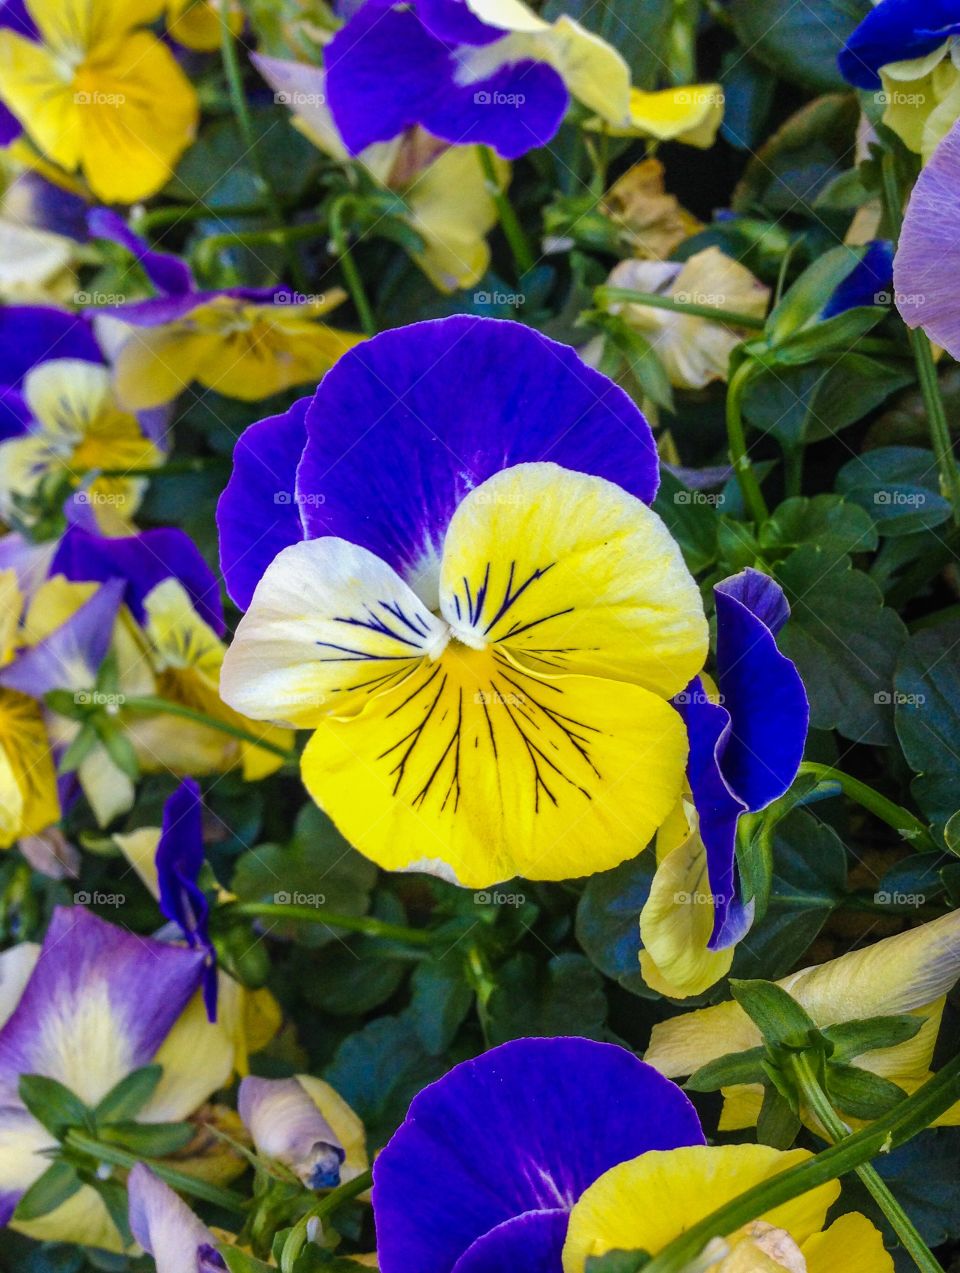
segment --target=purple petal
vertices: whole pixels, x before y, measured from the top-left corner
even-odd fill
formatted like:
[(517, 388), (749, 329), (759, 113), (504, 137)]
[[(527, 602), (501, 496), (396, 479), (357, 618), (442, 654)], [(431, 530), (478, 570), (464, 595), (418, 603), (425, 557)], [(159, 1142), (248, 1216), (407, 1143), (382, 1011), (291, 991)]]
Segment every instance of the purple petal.
[[(326, 375), (305, 415), (308, 439), (297, 475), (297, 498), (308, 538), (334, 534), (369, 549), (411, 579), (439, 552), (450, 518), (465, 494), (505, 467), (541, 460), (612, 480), (648, 504), (655, 496), (659, 478), (656, 450), (649, 424), (625, 392), (583, 362), (573, 350), (517, 323), (457, 315), (386, 332), (350, 350)], [(250, 521), (269, 526), (263, 504), (247, 508)]]
[(747, 570), (716, 585), (718, 687), (731, 721), (731, 732), (722, 753), (723, 774), (730, 788), (752, 812), (762, 809), (785, 793), (795, 779), (802, 758), (809, 722), (809, 705), (804, 685), (795, 664), (778, 650), (775, 635), (790, 612), (779, 585), (756, 570)]
[(199, 986), (203, 971), (203, 956), (187, 949), (144, 938), (101, 920), (81, 906), (57, 908), (50, 923), (39, 958), (18, 1005), (0, 1032), (0, 1100), (18, 1106), (17, 1083), (22, 1073), (50, 1074), (68, 1085), (81, 1081), (89, 1059), (63, 1052), (60, 1045), (70, 1039), (76, 1021), (84, 1014), (88, 1024), (92, 1005), (102, 1001), (109, 1006), (103, 1020), (104, 1044), (129, 1071), (149, 1063)]
[(0, 346), (3, 350), (3, 362), (0, 371), (0, 384), (12, 387), (19, 386), (26, 374), (36, 365), (50, 359), (73, 358), (102, 363), (103, 359), (93, 335), (88, 316), (72, 314), (52, 308), (35, 306), (0, 306)]
[[(393, 8), (389, 0), (369, 0), (333, 39), (325, 53), (328, 101), (333, 118), (348, 150), (355, 155), (374, 142), (389, 140), (417, 124), (435, 136), (455, 144), (484, 143), (495, 147), (504, 158), (513, 159), (549, 141), (556, 134), (569, 104), (569, 95), (561, 76), (549, 64), (526, 60), (503, 66), (485, 78), (466, 84), (456, 81), (460, 65), (454, 45), (434, 36), (412, 9)], [(443, 30), (452, 30), (467, 19), (452, 19), (449, 7), (438, 3), (428, 9), (429, 18)], [(478, 31), (490, 30), (481, 24), (468, 23), (473, 44)]]
[(894, 248), (891, 241), (878, 239), (870, 242), (859, 261), (838, 286), (821, 313), (821, 317), (826, 320), (854, 308), (889, 303), (893, 279)]
[(474, 14), (463, 0), (416, 0), (415, 9), (420, 21), (435, 38), (448, 44), (457, 45), (483, 46), (503, 37), (504, 30), (486, 24)]
[(346, 1154), (334, 1131), (306, 1090), (297, 1079), (266, 1079), (249, 1076), (241, 1081), (238, 1099), (238, 1111), (258, 1151), (289, 1166), (309, 1189), (331, 1188), (341, 1184), (341, 1170)]
[(114, 624), (124, 589), (121, 579), (106, 583), (63, 624), (0, 671), (0, 683), (38, 699), (54, 689), (89, 689), (111, 643)]
[(39, 40), (39, 32), (28, 10), (25, 0), (0, 0), (0, 28), (9, 29), (31, 40)]
[(838, 62), (841, 73), (848, 82), (862, 89), (881, 88), (880, 68), (891, 63), (918, 58), (932, 52), (950, 36), (960, 33), (960, 11), (955, 0), (880, 0), (853, 32), (839, 55)]
[[(214, 1236), (170, 1187), (155, 1176), (145, 1164), (137, 1163), (131, 1171), (128, 1180), (130, 1229), (136, 1240), (149, 1255), (153, 1256), (159, 1273), (205, 1273), (206, 1268), (226, 1269), (226, 1265), (213, 1248)], [(201, 1264), (201, 1254), (209, 1260), (209, 1253), (216, 1255), (216, 1262)]]
[(946, 348), (953, 358), (960, 357), (960, 294), (953, 281), (960, 262), (960, 251), (955, 230), (960, 211), (960, 125), (959, 121), (941, 142), (920, 174), (910, 198), (894, 263), (894, 288), (897, 307), (909, 328), (921, 327), (934, 342)]
[(112, 241), (122, 246), (135, 257), (150, 281), (160, 292), (170, 295), (181, 295), (195, 291), (195, 283), (189, 266), (178, 256), (153, 250), (144, 238), (135, 233), (118, 213), (106, 208), (93, 208), (88, 215), (88, 227), (92, 236)]
[(88, 237), (86, 223), (87, 205), (81, 197), (54, 184), (35, 172), (25, 171), (18, 174), (5, 192), (3, 203), (5, 213), (26, 224), (72, 238), (85, 243)]
[(6, 147), (23, 135), (23, 125), (6, 105), (0, 102), (0, 147)]
[(530, 1212), (507, 1221), (477, 1239), (454, 1266), (453, 1273), (516, 1273), (522, 1269), (524, 1273), (563, 1273), (561, 1256), (570, 1217), (565, 1209)]
[(175, 295), (163, 295), (113, 306), (103, 306), (96, 312), (100, 315), (116, 318), (133, 326), (152, 327), (161, 326), (178, 321), (200, 307), (224, 297), (240, 300), (256, 304), (286, 304), (296, 295), (288, 287), (276, 286), (267, 288), (252, 288), (240, 287), (215, 290), (185, 292)]
[(19, 436), (28, 430), (32, 417), (22, 393), (18, 388), (0, 388), (0, 441)]
[(112, 538), (90, 533), (77, 527), (71, 527), (64, 535), (50, 567), (50, 575), (63, 574), (68, 580), (104, 582), (111, 579), (125, 580), (123, 599), (139, 623), (145, 622), (144, 599), (155, 586), (167, 578), (176, 578), (183, 584), (200, 616), (220, 635), (226, 631), (219, 586), (215, 577), (191, 539), (177, 528), (152, 529), (129, 537)]
[(583, 1191), (609, 1168), (649, 1150), (704, 1143), (696, 1112), (682, 1091), (622, 1048), (577, 1038), (517, 1039), (460, 1065), (415, 1096), (404, 1123), (375, 1162), (373, 1199), (381, 1273), (449, 1273), (474, 1242), (501, 1224), (532, 1211), (569, 1210)]
[(255, 587), (274, 557), (284, 548), (303, 539), (303, 529), (296, 497), (296, 472), (306, 440), (305, 416), (313, 399), (309, 397), (298, 400), (286, 413), (259, 421), (244, 432), (234, 450), (232, 474), (217, 507), (221, 568), (229, 595), (242, 610), (249, 606)]
[(199, 785), (188, 777), (164, 803), (161, 831), (155, 857), (160, 895), (159, 902), (161, 914), (178, 925), (191, 948), (203, 951), (206, 958), (204, 985), (204, 996), (209, 1021), (216, 1022), (218, 981), (215, 951), (209, 936), (210, 903), (197, 880), (205, 862), (202, 816), (203, 805)]
[(674, 701), (687, 729), (690, 750), (688, 759), (687, 774), (699, 822), (699, 833), (706, 852), (709, 884), (714, 906), (714, 926), (708, 946), (714, 950), (723, 949), (739, 940), (749, 928), (753, 910), (742, 905), (735, 853), (737, 824), (746, 807), (730, 789), (724, 777), (720, 761), (730, 736), (730, 715), (726, 708), (710, 701), (698, 677)]

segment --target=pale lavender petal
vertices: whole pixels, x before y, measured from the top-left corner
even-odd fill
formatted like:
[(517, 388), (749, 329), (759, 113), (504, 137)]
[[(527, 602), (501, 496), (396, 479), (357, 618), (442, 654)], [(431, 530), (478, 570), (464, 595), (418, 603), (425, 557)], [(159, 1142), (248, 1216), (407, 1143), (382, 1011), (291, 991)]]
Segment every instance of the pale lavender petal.
[(340, 1183), (340, 1169), (346, 1154), (335, 1133), (304, 1088), (295, 1078), (274, 1080), (247, 1076), (241, 1083), (238, 1100), (239, 1113), (259, 1152), (289, 1166), (309, 1189), (331, 1188)]
[(218, 1263), (209, 1263), (204, 1267), (200, 1262), (201, 1252), (207, 1259), (215, 1247), (215, 1237), (179, 1196), (141, 1162), (130, 1170), (127, 1184), (129, 1200), (129, 1219), (131, 1231), (137, 1241), (149, 1255), (153, 1256), (158, 1273), (205, 1273), (205, 1268), (227, 1268), (222, 1258), (217, 1256)]
[(61, 626), (0, 671), (0, 683), (39, 699), (53, 689), (90, 689), (111, 642), (114, 624), (124, 590), (123, 580), (112, 580), (106, 583)]

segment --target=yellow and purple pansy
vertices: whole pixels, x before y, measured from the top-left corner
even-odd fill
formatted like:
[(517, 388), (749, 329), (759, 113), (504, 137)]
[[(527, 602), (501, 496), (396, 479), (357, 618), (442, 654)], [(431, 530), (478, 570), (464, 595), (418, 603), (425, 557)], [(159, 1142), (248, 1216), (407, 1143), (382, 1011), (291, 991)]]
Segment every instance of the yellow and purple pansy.
[(365, 0), (325, 49), (328, 103), (339, 132), (350, 154), (357, 154), (373, 143), (388, 141), (417, 124), (434, 136), (455, 144), (485, 143), (510, 160), (549, 142), (558, 131), (572, 96), (613, 124), (629, 118), (630, 76), (626, 62), (615, 49), (565, 14), (550, 24), (519, 0), (419, 0), (408, 6), (392, 0)]
[(231, 594), (247, 611), (224, 661), (220, 693), (243, 715), (314, 729), (301, 764), (306, 787), (356, 847), (388, 869), (428, 869), (475, 888), (515, 876), (560, 880), (606, 869), (639, 852), (675, 805), (684, 781), (687, 745), (682, 719), (670, 701), (703, 668), (708, 628), (700, 595), (674, 540), (649, 505), (657, 489), (658, 467), (651, 429), (628, 395), (565, 348), (518, 324), (457, 316), (382, 334), (343, 358), (310, 399), (247, 430), (235, 453), (235, 471), (219, 505), (222, 568)]
[(685, 724), (689, 741), (688, 787), (677, 810), (657, 836), (658, 871), (641, 917), (641, 968), (649, 985), (677, 999), (702, 992), (728, 972), (735, 947), (752, 925), (754, 905), (742, 901), (736, 855), (737, 826), (742, 814), (762, 810), (789, 790), (802, 759), (810, 716), (805, 688), (795, 664), (777, 648), (776, 636), (789, 617), (789, 606), (778, 583), (750, 567), (715, 586), (717, 694), (697, 676), (675, 701)]
[(296, 385), (317, 380), (340, 356), (363, 338), (316, 321), (343, 301), (345, 293), (337, 287), (317, 296), (302, 296), (285, 287), (199, 290), (188, 265), (176, 256), (151, 249), (116, 213), (101, 207), (89, 215), (90, 234), (122, 244), (134, 256), (157, 293), (151, 298), (101, 308), (100, 317), (121, 322), (126, 328), (114, 355), (114, 379), (118, 398), (128, 409), (143, 410), (168, 404), (193, 381), (224, 395), (252, 402)]
[(76, 1177), (76, 1189), (58, 1207), (38, 1219), (18, 1221), (13, 1213), (20, 1198), (49, 1165), (53, 1138), (25, 1107), (17, 1090), (21, 1075), (34, 1074), (57, 1080), (92, 1108), (133, 1071), (153, 1063), (163, 1067), (159, 1084), (136, 1119), (149, 1123), (185, 1120), (229, 1079), (235, 1064), (235, 1044), (226, 1026), (208, 1024), (202, 1005), (203, 953), (144, 938), (107, 923), (80, 906), (55, 911), (42, 948), (26, 943), (3, 954), (2, 1007), (3, 1026), (0, 1030), (0, 1221), (41, 1240), (79, 1242), (113, 1251), (122, 1250), (124, 1241), (99, 1193)]
[(682, 1091), (622, 1047), (574, 1037), (515, 1040), (459, 1065), (415, 1096), (402, 1125), (373, 1164), (373, 1201), (381, 1273), (490, 1273), (522, 1267), (526, 1273), (558, 1273), (570, 1213), (583, 1193), (610, 1168), (648, 1152), (705, 1144), (697, 1113)]

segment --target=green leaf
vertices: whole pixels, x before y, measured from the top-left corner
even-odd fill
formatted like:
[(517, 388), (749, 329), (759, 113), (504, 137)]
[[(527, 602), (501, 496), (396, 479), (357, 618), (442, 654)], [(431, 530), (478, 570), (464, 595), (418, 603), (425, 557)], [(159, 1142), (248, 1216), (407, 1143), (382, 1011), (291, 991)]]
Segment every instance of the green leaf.
[(100, 1196), (115, 1226), (122, 1237), (125, 1245), (131, 1245), (133, 1240), (128, 1221), (129, 1203), (126, 1187), (117, 1180), (111, 1178), (102, 1180), (94, 1176), (89, 1182)]
[(817, 1026), (804, 1009), (784, 989), (768, 981), (731, 979), (730, 985), (733, 996), (758, 1028), (769, 1046), (801, 1050), (816, 1045), (821, 1036)]
[(645, 1252), (610, 1251), (600, 1256), (588, 1256), (586, 1264), (586, 1273), (639, 1273), (650, 1261), (651, 1257)]
[(867, 1120), (877, 1119), (887, 1113), (906, 1097), (906, 1092), (894, 1083), (887, 1079), (856, 1066), (831, 1064), (827, 1064), (825, 1084), (826, 1092), (833, 1105), (843, 1114), (849, 1117)]
[(768, 1084), (765, 1089), (757, 1126), (757, 1142), (778, 1149), (787, 1149), (792, 1146), (802, 1126), (800, 1119), (787, 1100), (774, 1086)]
[(423, 1045), (431, 1055), (439, 1056), (448, 1048), (473, 1005), (475, 992), (465, 979), (463, 961), (458, 949), (440, 958), (424, 961), (418, 965), (411, 980), (412, 998), (406, 1014)]
[(57, 1080), (41, 1075), (26, 1074), (20, 1076), (18, 1089), (21, 1100), (33, 1116), (58, 1139), (70, 1128), (91, 1128), (92, 1116), (86, 1105), (72, 1092)]
[(554, 956), (545, 963), (537, 956), (524, 952), (514, 956), (497, 970), (497, 986), (488, 1003), (490, 1045), (530, 1035), (541, 1037), (571, 1035), (592, 1038), (602, 1037), (607, 1014), (607, 1003), (602, 979), (586, 957), (571, 953)]
[(679, 544), (689, 570), (696, 575), (706, 572), (717, 561), (719, 520), (717, 511), (723, 497), (719, 495), (705, 496), (703, 492), (690, 490), (669, 470), (661, 468), (661, 482), (654, 508)]
[(338, 931), (323, 922), (324, 910), (357, 917), (368, 913), (371, 893), (377, 878), (377, 868), (348, 844), (325, 815), (312, 804), (304, 806), (297, 818), (293, 839), (289, 845), (261, 845), (240, 857), (232, 883), (232, 891), (243, 901), (263, 901), (307, 905), (316, 908), (317, 922), (305, 922), (283, 919), (270, 921), (272, 934), (315, 949), (338, 939)]
[(812, 497), (793, 497), (784, 501), (761, 529), (759, 537), (765, 555), (771, 560), (780, 559), (808, 543), (817, 547), (824, 563), (840, 563), (847, 554), (874, 551), (878, 544), (877, 531), (870, 516), (855, 503), (846, 503), (840, 495), (824, 494)]
[(898, 1014), (840, 1023), (823, 1029), (823, 1033), (833, 1045), (830, 1063), (846, 1063), (868, 1052), (894, 1047), (911, 1039), (918, 1033), (923, 1023), (923, 1018), (912, 1014)]
[(766, 1050), (762, 1046), (739, 1052), (729, 1053), (699, 1068), (683, 1085), (687, 1090), (697, 1092), (710, 1092), (741, 1084), (753, 1084), (765, 1081), (762, 1065)]
[(854, 270), (865, 252), (841, 245), (819, 256), (800, 276), (788, 290), (768, 317), (764, 342), (758, 342), (762, 348), (764, 344), (771, 350), (779, 349), (809, 325), (811, 333), (830, 323), (816, 323), (820, 313), (838, 286)]
[(223, 1258), (230, 1273), (276, 1273), (274, 1268), (235, 1247), (224, 1244), (219, 1244), (217, 1249)]
[[(929, 1130), (888, 1154), (881, 1154), (873, 1164), (900, 1203), (904, 1206), (928, 1247), (937, 1248), (960, 1236), (960, 1129), (951, 1127)], [(884, 1218), (870, 1196), (852, 1174), (845, 1183), (848, 1207), (867, 1215), (883, 1230), (889, 1233)], [(893, 1248), (892, 1233), (888, 1245)]]
[(105, 1143), (118, 1145), (144, 1157), (161, 1158), (178, 1152), (187, 1146), (197, 1133), (196, 1127), (189, 1123), (141, 1123), (132, 1122), (116, 1122), (99, 1129), (99, 1139)]
[(872, 450), (848, 462), (839, 472), (836, 482), (837, 490), (868, 512), (884, 536), (901, 536), (936, 527), (950, 519), (951, 503), (940, 494), (936, 461), (932, 452), (923, 448), (894, 446)]
[(651, 848), (636, 857), (611, 870), (592, 876), (588, 881), (577, 908), (576, 923), (577, 940), (594, 965), (607, 976), (632, 993), (648, 998), (662, 998), (647, 987), (641, 975), (639, 963), (640, 944), (639, 915), (649, 895), (657, 860)]
[(886, 317), (886, 309), (877, 305), (851, 309), (828, 319), (822, 319), (774, 346), (774, 356), (778, 366), (798, 366), (812, 363), (847, 350), (854, 345)]
[(814, 92), (850, 92), (837, 67), (836, 60), (838, 51), (870, 10), (869, 0), (819, 0), (815, 6), (790, 0), (769, 0), (761, 6), (754, 0), (732, 0), (728, 8), (735, 32), (743, 48), (762, 61), (780, 76)]
[(917, 776), (912, 783), (912, 793), (923, 812), (941, 831), (957, 810), (957, 793), (960, 788), (960, 662), (955, 655), (960, 638), (960, 619), (915, 632), (907, 641), (897, 668), (895, 682), (896, 729), (907, 763)]
[(849, 566), (849, 562), (833, 564), (827, 555), (807, 544), (790, 555), (778, 568), (778, 576), (786, 591), (792, 608), (791, 618), (779, 637), (780, 649), (797, 663), (810, 699), (812, 727), (820, 729), (836, 729), (847, 738), (882, 745), (892, 740), (892, 696), (895, 666), (906, 637), (906, 627), (896, 613), (883, 605), (883, 596), (868, 575)]
[(134, 1117), (147, 1103), (156, 1090), (163, 1073), (163, 1065), (155, 1064), (134, 1070), (117, 1083), (103, 1098), (95, 1108), (94, 1113), (97, 1122), (103, 1124)]
[(14, 1215), (15, 1221), (24, 1222), (35, 1220), (50, 1213), (74, 1196), (82, 1188), (82, 1183), (74, 1168), (66, 1162), (59, 1161), (53, 1163), (27, 1190), (18, 1202)]

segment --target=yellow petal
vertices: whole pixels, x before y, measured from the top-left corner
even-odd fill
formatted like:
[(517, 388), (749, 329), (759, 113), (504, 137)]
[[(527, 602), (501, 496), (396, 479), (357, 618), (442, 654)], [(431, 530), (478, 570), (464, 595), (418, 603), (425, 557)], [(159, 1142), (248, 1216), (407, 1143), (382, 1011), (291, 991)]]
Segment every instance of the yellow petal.
[(707, 868), (706, 852), (697, 830), (693, 829), (686, 841), (672, 851), (658, 866), (648, 899), (640, 914), (640, 929), (643, 948), (640, 954), (641, 971), (648, 986), (672, 998), (684, 998), (702, 993), (728, 974), (733, 961), (734, 947), (718, 951), (709, 950), (707, 944), (712, 934), (715, 914)]
[(474, 15), (487, 24), (506, 31), (537, 32), (547, 29), (549, 25), (521, 0), (467, 0), (467, 6)]
[(83, 142), (83, 126), (82, 113), (75, 99), (72, 68), (44, 46), (6, 29), (0, 31), (0, 97), (20, 120), (37, 146), (54, 162), (70, 172), (79, 166)]
[(471, 646), (499, 643), (525, 666), (545, 674), (567, 671), (631, 682), (666, 697), (680, 691), (703, 666), (707, 648), (707, 628), (699, 589), (686, 567), (677, 544), (655, 512), (611, 482), (542, 462), (505, 469), (466, 496), (454, 514), (446, 535), (441, 574), (441, 609), (457, 638)]
[(129, 833), (115, 833), (112, 838), (145, 886), (155, 898), (159, 898), (160, 892), (155, 858), (161, 832), (159, 827), (141, 827)]
[(55, 769), (41, 707), (36, 701), (16, 691), (0, 688), (0, 803), (5, 807), (0, 822), (0, 847), (8, 847), (19, 837), (37, 834), (59, 820), (60, 808)]
[(532, 879), (565, 879), (607, 869), (640, 851), (676, 802), (683, 779), (687, 743), (676, 712), (663, 699), (638, 686), (585, 676), (562, 676), (547, 681), (515, 666), (498, 650), (474, 650), (453, 641), (434, 664), (426, 660), (398, 686), (377, 696), (357, 717), (322, 722), (305, 749), (301, 768), (306, 787), (351, 843), (385, 868), (429, 870), (476, 889), (519, 874)]
[(163, 0), (29, 0), (28, 8), (45, 42), (64, 53), (73, 54), (122, 35), (136, 26), (152, 24), (163, 12)]
[(700, 84), (649, 92), (634, 87), (630, 92), (626, 121), (612, 118), (609, 130), (614, 136), (645, 136), (661, 141), (678, 141), (704, 149), (713, 145), (724, 114), (724, 97), (720, 84)]
[[(234, 1025), (229, 1008), (230, 998), (223, 992), (223, 1011), (219, 1013), (217, 1023), (211, 1024), (207, 1017), (202, 991), (198, 991), (172, 1028), (154, 1058), (155, 1063), (163, 1066), (163, 1074), (157, 1089), (138, 1116), (138, 1122), (180, 1121), (194, 1113), (216, 1091), (227, 1083), (234, 1071), (235, 1061)], [(230, 979), (220, 974), (221, 991)]]
[[(693, 1146), (666, 1151), (653, 1151), (611, 1169), (585, 1191), (572, 1210), (563, 1255), (563, 1273), (584, 1273), (587, 1259), (614, 1250), (644, 1250), (653, 1256), (689, 1228), (743, 1192), (812, 1156), (805, 1150), (780, 1151), (765, 1146), (748, 1144), (718, 1147)], [(828, 1209), (840, 1194), (840, 1184), (832, 1182), (757, 1217), (767, 1224), (785, 1231), (799, 1244), (822, 1228)]]
[[(100, 1195), (91, 1186), (83, 1186), (72, 1198), (47, 1214), (35, 1220), (26, 1222), (13, 1221), (10, 1225), (12, 1229), (37, 1241), (50, 1242), (64, 1242), (97, 1248), (118, 1254), (124, 1250), (123, 1240), (115, 1226)], [(40, 1174), (50, 1161), (45, 1158), (40, 1160)]]
[[(208, 52), (217, 50), (220, 45), (222, 26), (221, 9), (223, 4), (217, 0), (169, 0), (167, 11), (167, 29), (170, 36), (179, 43), (190, 49)], [(229, 26), (235, 37), (243, 31), (244, 15), (230, 0), (223, 0), (227, 5)]]
[(150, 33), (141, 31), (94, 51), (77, 73), (74, 84), (81, 124), (81, 153), (84, 172), (95, 195), (105, 203), (132, 203), (156, 193), (169, 179), (182, 153), (194, 139), (199, 115), (197, 94), (170, 50)]
[(624, 59), (614, 47), (567, 15), (563, 15), (554, 23), (548, 36), (542, 37), (539, 46), (550, 50), (549, 60), (564, 80), (571, 94), (587, 107), (612, 123), (623, 119), (630, 102), (630, 71)]
[(0, 954), (0, 1028), (5, 1024), (17, 1006), (23, 991), (36, 965), (40, 952), (40, 944), (32, 942), (22, 942), (9, 948)]
[(853, 1212), (842, 1216), (825, 1231), (813, 1235), (803, 1246), (803, 1254), (806, 1260), (807, 1273), (836, 1273), (840, 1268), (845, 1273), (892, 1273), (895, 1267), (891, 1255), (885, 1250), (881, 1234), (874, 1225), (861, 1214)]
[[(447, 292), (473, 285), (483, 276), (489, 264), (490, 254), (486, 236), (496, 223), (498, 211), (489, 191), (474, 147), (450, 147), (420, 174), (405, 193), (410, 212), (410, 223), (425, 239), (425, 248), (416, 259), (438, 289)], [(494, 157), (501, 186), (508, 184), (510, 169), (506, 161)]]
[(117, 396), (121, 402), (132, 410), (143, 410), (168, 404), (196, 378), (197, 370), (203, 361), (216, 352), (219, 342), (215, 333), (199, 332), (187, 325), (178, 323), (160, 327), (130, 329), (129, 334), (117, 352), (114, 369)]
[(363, 1173), (369, 1165), (366, 1143), (366, 1134), (362, 1120), (334, 1089), (321, 1079), (307, 1075), (297, 1075), (298, 1081), (311, 1098), (334, 1132), (346, 1155), (342, 1177), (346, 1181)]

